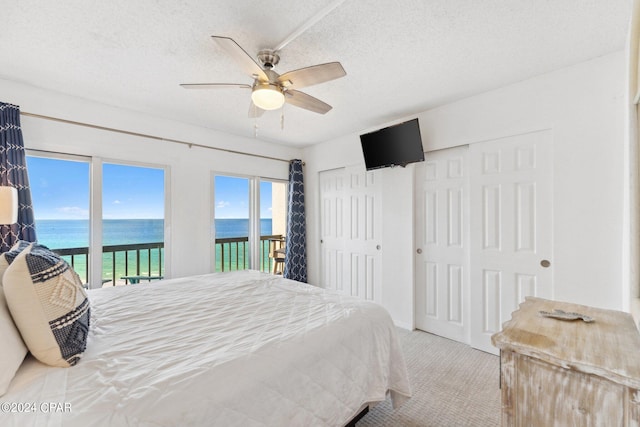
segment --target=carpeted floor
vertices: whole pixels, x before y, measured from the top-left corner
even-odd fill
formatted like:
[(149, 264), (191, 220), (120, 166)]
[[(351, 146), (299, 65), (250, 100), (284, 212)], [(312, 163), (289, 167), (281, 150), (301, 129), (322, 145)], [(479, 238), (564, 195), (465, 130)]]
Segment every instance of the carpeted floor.
[(389, 399), (379, 404), (357, 423), (357, 427), (380, 426), (460, 427), (464, 426), (481, 427), (496, 427), (500, 422), (499, 357), (472, 348), (467, 345), (420, 331), (409, 331), (398, 329), (400, 339), (403, 347), (413, 394), (412, 398), (400, 408), (394, 411)]

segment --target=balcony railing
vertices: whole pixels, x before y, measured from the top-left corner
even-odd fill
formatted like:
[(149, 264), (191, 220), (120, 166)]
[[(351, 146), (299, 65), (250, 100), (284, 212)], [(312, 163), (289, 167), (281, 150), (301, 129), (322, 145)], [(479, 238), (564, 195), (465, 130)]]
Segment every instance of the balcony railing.
[[(161, 278), (163, 274), (164, 242), (160, 242), (103, 246), (103, 269), (102, 280), (103, 286), (127, 283), (125, 277), (135, 276)], [(216, 271), (229, 271), (245, 269), (249, 268), (248, 241), (247, 237), (215, 239), (215, 253)], [(69, 263), (79, 275), (84, 283), (88, 283), (89, 279), (89, 247), (78, 247), (70, 248), (51, 249)], [(282, 235), (266, 235), (260, 237), (260, 258), (259, 269), (266, 272), (273, 272), (274, 260), (271, 256), (276, 249), (281, 249), (284, 245), (284, 239)]]
[[(103, 270), (102, 281), (103, 285), (111, 283), (113, 285), (126, 281), (122, 277), (133, 276), (161, 277), (163, 269), (164, 245), (162, 241), (152, 243), (145, 243), (103, 246)], [(88, 263), (89, 247), (80, 247), (78, 248), (71, 248), (51, 249), (69, 263), (84, 281), (84, 283), (88, 283), (89, 272)]]
[[(249, 254), (248, 237), (233, 237), (229, 238), (219, 238), (215, 240), (215, 251), (216, 271), (230, 271), (246, 269), (249, 267)], [(265, 272), (269, 272), (273, 271), (273, 267), (274, 259), (269, 256), (277, 249), (281, 249), (284, 245), (284, 237), (281, 235), (264, 235), (260, 237), (260, 256), (259, 269)]]

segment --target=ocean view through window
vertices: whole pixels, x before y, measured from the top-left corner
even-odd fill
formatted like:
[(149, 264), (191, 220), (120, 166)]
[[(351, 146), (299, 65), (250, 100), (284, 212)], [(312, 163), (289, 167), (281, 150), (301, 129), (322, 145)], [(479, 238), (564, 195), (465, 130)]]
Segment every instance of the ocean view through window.
[(103, 252), (102, 281), (107, 284), (128, 283), (137, 283), (144, 277), (155, 280), (163, 278), (164, 266), (164, 212), (165, 208), (164, 169), (113, 163), (102, 163), (102, 232)]
[[(106, 162), (98, 158), (34, 152), (27, 154), (28, 171), (31, 182), (35, 221), (39, 242), (58, 253), (70, 263), (88, 287), (119, 285), (162, 279), (167, 274), (165, 254), (165, 231), (169, 225), (164, 217), (167, 203), (167, 169), (160, 166)], [(216, 176), (213, 196), (215, 237), (212, 243), (213, 271), (225, 271), (252, 268), (280, 274), (283, 260), (277, 252), (285, 246), (287, 182), (255, 177)]]
[[(55, 158), (27, 155), (27, 170), (31, 185), (32, 199), (38, 242), (52, 249), (73, 248), (88, 248), (90, 238), (89, 229), (90, 195), (90, 159), (70, 158)], [(73, 260), (74, 267), (84, 282), (88, 282), (88, 258), (84, 256)], [(67, 261), (71, 261), (70, 257), (66, 257)]]
[[(277, 181), (256, 178), (216, 175), (214, 179), (214, 192), (215, 262), (215, 271), (239, 270), (253, 268), (268, 272), (274, 272), (274, 264), (273, 251), (282, 247), (284, 243), (284, 232), (286, 228), (286, 183)], [(252, 227), (256, 227), (256, 233), (251, 233)], [(251, 191), (253, 185), (258, 191)], [(253, 234), (257, 235), (251, 240)]]
[[(93, 287), (105, 285), (126, 284), (128, 276), (153, 276), (161, 279), (164, 269), (164, 168), (156, 168), (99, 162), (102, 182), (102, 219), (101, 224), (102, 248), (95, 249), (102, 253), (98, 268), (100, 280)], [(85, 283), (89, 282), (91, 263), (90, 253), (94, 250), (90, 245), (92, 207), (90, 201), (91, 159), (76, 156), (46, 157), (29, 154), (27, 158), (28, 173), (32, 182), (32, 195), (39, 242), (62, 255), (73, 267)]]

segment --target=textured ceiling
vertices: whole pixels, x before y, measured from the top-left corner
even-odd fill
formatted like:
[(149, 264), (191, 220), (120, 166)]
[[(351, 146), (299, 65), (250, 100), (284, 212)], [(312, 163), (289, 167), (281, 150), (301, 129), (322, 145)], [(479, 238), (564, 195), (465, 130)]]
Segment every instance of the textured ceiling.
[[(300, 147), (372, 127), (452, 101), (623, 49), (632, 0), (347, 0), (282, 49), (278, 73), (325, 62), (340, 61), (348, 73), (346, 77), (302, 90), (334, 106), (328, 114), (320, 115), (286, 105), (284, 109), (284, 131), (280, 126), (280, 111), (266, 112), (257, 122), (259, 138)], [(210, 39), (211, 34), (232, 37), (250, 54), (276, 46), (332, 2), (317, 0), (250, 1), (246, 0), (71, 0), (55, 1), (18, 0), (4, 2), (0, 22), (0, 77), (109, 104), (253, 138), (256, 121), (248, 118), (250, 91), (240, 89), (184, 90), (179, 83), (209, 82), (252, 83), (251, 79)]]

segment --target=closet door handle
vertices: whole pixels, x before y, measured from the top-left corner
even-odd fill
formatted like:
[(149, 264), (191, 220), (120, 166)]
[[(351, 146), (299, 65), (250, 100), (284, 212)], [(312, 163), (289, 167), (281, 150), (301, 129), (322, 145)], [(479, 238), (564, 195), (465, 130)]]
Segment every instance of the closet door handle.
[(416, 250), (417, 254), (422, 254), (422, 250), (423, 249), (419, 248)]

